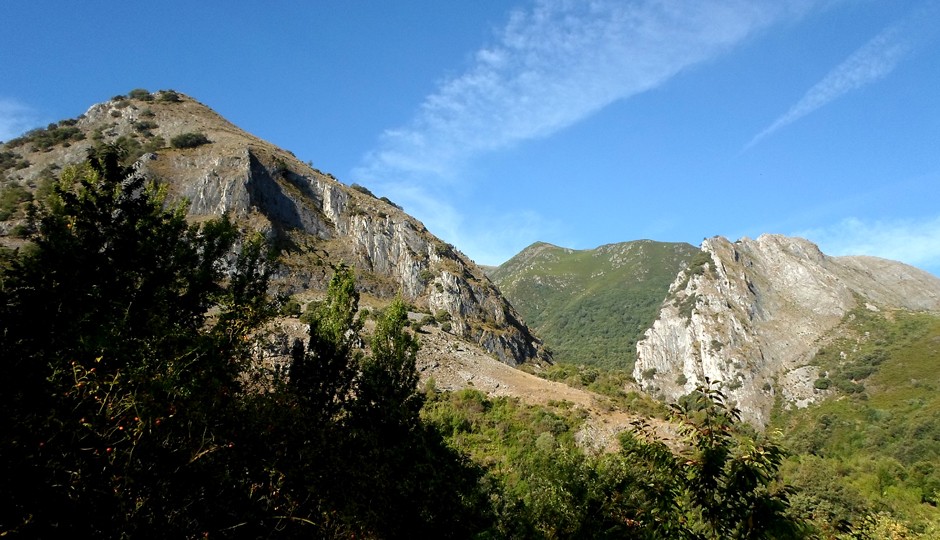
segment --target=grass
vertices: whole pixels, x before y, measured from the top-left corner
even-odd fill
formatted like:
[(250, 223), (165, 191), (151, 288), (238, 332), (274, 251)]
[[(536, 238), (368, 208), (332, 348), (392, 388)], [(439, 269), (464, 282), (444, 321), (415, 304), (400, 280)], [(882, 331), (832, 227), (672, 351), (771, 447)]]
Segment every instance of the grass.
[(672, 281), (698, 250), (689, 244), (653, 242), (645, 240), (604, 246), (591, 250), (570, 250), (540, 243), (531, 246), (492, 273), (493, 280), (527, 322), (552, 350), (556, 361), (577, 364), (598, 365), (606, 368), (632, 370), (635, 359), (635, 345), (655, 319)]

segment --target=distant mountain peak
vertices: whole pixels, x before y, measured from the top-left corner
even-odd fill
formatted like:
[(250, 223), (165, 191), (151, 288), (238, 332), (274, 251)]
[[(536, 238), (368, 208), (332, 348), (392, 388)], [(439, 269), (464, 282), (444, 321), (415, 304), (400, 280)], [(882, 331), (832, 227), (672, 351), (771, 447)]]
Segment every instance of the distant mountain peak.
[(542, 242), (536, 242), (490, 273), (491, 277), (533, 328), (546, 340), (558, 360), (577, 363), (596, 364), (624, 369), (632, 369), (636, 342), (655, 318), (659, 306), (668, 293), (669, 284), (698, 250), (689, 244), (641, 240), (631, 242), (613, 243), (586, 250), (569, 249)]

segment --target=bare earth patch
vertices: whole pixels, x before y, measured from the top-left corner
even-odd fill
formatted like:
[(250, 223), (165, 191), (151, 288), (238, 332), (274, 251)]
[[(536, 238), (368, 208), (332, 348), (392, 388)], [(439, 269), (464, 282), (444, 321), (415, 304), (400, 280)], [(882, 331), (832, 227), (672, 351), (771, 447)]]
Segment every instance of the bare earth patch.
[(574, 409), (584, 411), (587, 416), (585, 423), (575, 436), (582, 447), (596, 451), (616, 451), (620, 447), (616, 436), (623, 431), (632, 429), (632, 422), (645, 418), (660, 437), (674, 438), (674, 431), (668, 423), (662, 420), (649, 418), (616, 409), (609, 398), (596, 393), (540, 378), (500, 362), (489, 355), (480, 347), (460, 340), (435, 328), (427, 327), (419, 336), (422, 346), (419, 352), (417, 364), (423, 384), (433, 377), (435, 389), (450, 391), (473, 388), (492, 396), (503, 396), (517, 398), (524, 403), (542, 405), (559, 402), (569, 402)]

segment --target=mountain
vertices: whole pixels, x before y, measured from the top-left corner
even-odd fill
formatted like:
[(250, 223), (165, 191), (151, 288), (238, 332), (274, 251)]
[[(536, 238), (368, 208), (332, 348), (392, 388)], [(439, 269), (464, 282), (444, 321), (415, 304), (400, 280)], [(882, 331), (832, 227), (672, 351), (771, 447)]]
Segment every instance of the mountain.
[(847, 329), (864, 313), (889, 319), (906, 312), (940, 312), (940, 278), (898, 262), (871, 257), (829, 257), (808, 240), (765, 234), (755, 240), (746, 238), (733, 242), (719, 236), (704, 241), (700, 250), (686, 244), (664, 244), (646, 240), (603, 246), (594, 250), (571, 250), (544, 243), (533, 244), (489, 274), (561, 361), (632, 369), (635, 380), (649, 394), (671, 402), (708, 380), (721, 382), (724, 392), (738, 405), (745, 420), (758, 427), (766, 426), (776, 402), (785, 408), (802, 408), (835, 394), (826, 385), (839, 373), (842, 389), (851, 392), (858, 383), (852, 357), (859, 345), (842, 349), (839, 363), (819, 352), (834, 343), (874, 339), (890, 343), (889, 337), (857, 335)]
[[(675, 279), (655, 321), (638, 343), (634, 377), (646, 391), (667, 399), (676, 399), (707, 379), (724, 382), (726, 392), (742, 411), (742, 418), (757, 426), (765, 426), (777, 399), (785, 407), (804, 407), (829, 394), (819, 381), (826, 378), (816, 352), (845, 335), (840, 330), (857, 317), (860, 309), (888, 317), (895, 311), (940, 311), (940, 278), (898, 262), (871, 257), (831, 257), (822, 253), (816, 245), (804, 239), (765, 234), (755, 240), (746, 238), (733, 242), (719, 236), (703, 241), (700, 254)], [(885, 340), (885, 336), (858, 337)]]
[(536, 332), (544, 339), (558, 361), (633, 370), (636, 343), (652, 324), (674, 278), (688, 263), (698, 250), (693, 245), (682, 243), (667, 243), (641, 240), (632, 242), (611, 244), (588, 250), (574, 250), (539, 242), (531, 245), (503, 264), (488, 272), (492, 279)]
[(244, 230), (260, 232), (270, 240), (283, 263), (273, 281), (279, 292), (307, 302), (320, 296), (332, 274), (331, 267), (342, 263), (355, 268), (364, 304), (380, 307), (398, 293), (418, 311), (449, 321), (449, 335), (473, 342), (509, 366), (548, 359), (541, 344), (480, 268), (450, 245), (435, 237), (420, 223), (387, 198), (377, 199), (365, 186), (349, 186), (297, 159), (293, 154), (246, 133), (194, 99), (176, 92), (138, 90), (92, 106), (79, 118), (61, 121), (0, 145), (0, 240), (7, 248), (22, 244), (27, 201), (45, 196), (51, 183), (67, 166), (84, 161), (90, 148), (100, 144), (119, 144), (127, 153), (126, 161), (167, 190), (170, 201), (188, 201), (188, 219), (196, 221), (226, 214)]

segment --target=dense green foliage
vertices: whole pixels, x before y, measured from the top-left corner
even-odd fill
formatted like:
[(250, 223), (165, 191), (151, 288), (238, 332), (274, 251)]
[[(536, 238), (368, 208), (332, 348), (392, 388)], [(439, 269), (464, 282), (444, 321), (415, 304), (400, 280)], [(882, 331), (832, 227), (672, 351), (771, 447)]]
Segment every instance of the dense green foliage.
[(137, 88), (132, 90), (128, 93), (128, 97), (132, 99), (136, 99), (146, 101), (152, 101), (153, 97), (151, 93), (147, 90), (142, 88)]
[(30, 164), (28, 160), (22, 158), (15, 152), (9, 150), (0, 151), (0, 173), (10, 169), (20, 169), (28, 167)]
[(173, 90), (162, 90), (158, 92), (158, 100), (162, 102), (171, 103), (177, 103), (182, 101), (182, 99), (178, 93)]
[(17, 184), (10, 183), (6, 185), (0, 186), (0, 220), (7, 220), (16, 217), (21, 217), (26, 203), (32, 200), (32, 193), (25, 188)]
[(545, 244), (531, 246), (492, 272), (492, 278), (502, 292), (552, 351), (556, 361), (577, 364), (589, 364), (631, 371), (635, 360), (635, 345), (655, 319), (672, 281), (698, 250), (689, 244), (676, 244), (645, 241), (607, 245), (593, 250), (569, 250)]
[[(260, 243), (246, 243), (232, 277), (223, 281), (221, 260), (235, 241), (234, 227), (223, 219), (197, 228), (187, 225), (180, 210), (164, 211), (161, 193), (119, 167), (117, 153), (108, 151), (92, 156), (90, 163), (66, 171), (47, 207), (41, 211), (34, 245), (4, 272), (0, 321), (5, 374), (1, 394), (5, 414), (2, 420), (0, 529), (35, 536), (70, 534), (81, 536), (146, 534), (144, 527), (159, 521), (170, 535), (201, 526), (212, 527), (234, 518), (245, 501), (233, 496), (223, 463), (239, 376), (248, 357), (248, 332), (264, 314), (264, 302), (258, 294)], [(206, 502), (218, 497), (233, 502), (231, 508), (206, 508)]]
[(373, 198), (376, 198), (372, 191), (368, 189), (368, 188), (357, 183), (354, 183), (349, 186), (353, 189), (359, 192), (369, 196)]
[[(735, 431), (740, 418), (738, 411), (726, 405), (720, 391), (707, 386), (701, 387), (672, 406), (672, 416), (678, 423), (687, 445), (677, 456), (664, 443), (655, 440), (650, 429), (641, 429), (642, 439), (627, 433), (622, 439), (625, 452), (650, 469), (651, 476), (656, 479), (654, 500), (668, 501), (665, 508), (654, 508), (651, 515), (644, 515), (652, 527), (674, 538), (771, 538), (776, 539), (805, 537), (809, 531), (800, 518), (793, 517), (789, 510), (789, 498), (794, 489), (778, 483), (778, 472), (785, 453), (775, 441), (761, 437), (756, 440)], [(674, 510), (678, 520), (669, 512), (658, 514), (666, 510)]]
[(549, 408), (527, 406), (506, 398), (488, 398), (473, 389), (445, 395), (431, 395), (422, 416), (448, 438), (448, 443), (486, 468), (485, 484), (490, 492), (495, 522), (487, 534), (497, 538), (652, 538), (662, 539), (747, 538), (801, 538), (810, 532), (787, 513), (789, 489), (777, 483), (777, 469), (783, 454), (779, 446), (768, 440), (756, 441), (736, 431), (737, 411), (724, 405), (722, 395), (706, 387), (672, 410), (683, 434), (681, 454), (674, 454), (667, 445), (644, 429), (623, 436), (623, 452), (594, 455), (584, 453), (575, 442), (575, 435), (584, 420), (583, 414), (561, 403)]
[(892, 527), (896, 530), (907, 530), (908, 537), (935, 538), (940, 529), (940, 418), (940, 319), (930, 314), (872, 312), (862, 307), (851, 312), (840, 330), (843, 336), (821, 350), (815, 360), (830, 381), (831, 398), (809, 409), (780, 412), (773, 425), (785, 432), (788, 444), (796, 453), (783, 468), (788, 478), (803, 489), (794, 499), (794, 506), (812, 515), (828, 534), (836, 534), (841, 530)]

